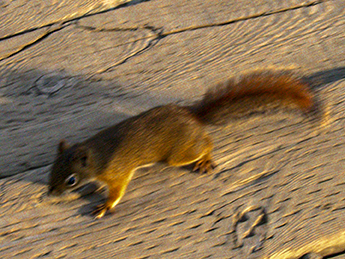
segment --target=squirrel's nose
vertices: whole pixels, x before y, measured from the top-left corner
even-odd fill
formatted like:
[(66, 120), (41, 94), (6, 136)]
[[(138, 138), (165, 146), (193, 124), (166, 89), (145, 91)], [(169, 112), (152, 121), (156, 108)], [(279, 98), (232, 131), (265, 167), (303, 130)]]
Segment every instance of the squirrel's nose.
[(59, 188), (53, 187), (55, 186), (50, 186), (48, 189), (47, 195), (50, 196), (59, 196), (63, 194), (63, 190), (62, 190)]

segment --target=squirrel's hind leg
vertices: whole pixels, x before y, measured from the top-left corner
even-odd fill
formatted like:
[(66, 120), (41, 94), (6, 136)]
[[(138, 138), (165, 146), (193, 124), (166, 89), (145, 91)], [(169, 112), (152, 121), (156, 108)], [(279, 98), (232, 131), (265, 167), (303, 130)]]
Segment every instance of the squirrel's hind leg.
[(195, 167), (194, 165), (193, 171), (199, 170), (200, 173), (207, 172), (211, 172), (216, 165), (212, 160), (211, 153), (213, 146), (211, 138), (205, 133), (201, 137), (199, 136), (190, 141), (188, 144), (184, 143), (180, 145), (175, 146), (172, 151), (170, 156), (168, 157), (166, 162), (170, 165), (178, 167), (181, 166), (185, 166), (196, 162)]

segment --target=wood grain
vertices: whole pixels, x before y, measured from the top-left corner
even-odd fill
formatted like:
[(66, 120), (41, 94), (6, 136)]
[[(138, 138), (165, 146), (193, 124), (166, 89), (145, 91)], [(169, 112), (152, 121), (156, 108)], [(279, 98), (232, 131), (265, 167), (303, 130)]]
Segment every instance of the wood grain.
[[(342, 258), (345, 249), (344, 236), (345, 183), (344, 178), (344, 100), (345, 74), (344, 49), (345, 13), (343, 1), (189, 1), (139, 1), (117, 8), (118, 1), (0, 1), (2, 23), (0, 33), (0, 103), (2, 114), (0, 118), (0, 177), (7, 177), (0, 180), (0, 258), (11, 258), (148, 258), (321, 258), (327, 255)], [(325, 125), (318, 126), (294, 114), (281, 113), (237, 120), (224, 128), (209, 128), (215, 143), (214, 158), (218, 165), (214, 174), (202, 175), (189, 172), (188, 168), (170, 168), (160, 165), (138, 171), (114, 214), (97, 221), (93, 220), (89, 212), (106, 197), (103, 192), (93, 192), (95, 187), (89, 186), (60, 200), (46, 197), (47, 178), (59, 139), (64, 138), (72, 142), (83, 140), (99, 130), (156, 105), (171, 102), (190, 102), (201, 97), (206, 89), (227, 78), (254, 68), (290, 68), (315, 82), (318, 97), (324, 103), (328, 116)]]

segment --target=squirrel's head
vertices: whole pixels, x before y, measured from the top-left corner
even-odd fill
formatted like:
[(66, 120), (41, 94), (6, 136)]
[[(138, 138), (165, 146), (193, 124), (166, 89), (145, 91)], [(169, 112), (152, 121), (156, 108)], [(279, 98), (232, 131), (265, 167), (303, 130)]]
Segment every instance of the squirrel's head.
[(85, 146), (78, 144), (71, 146), (66, 143), (63, 139), (58, 146), (58, 154), (55, 162), (52, 167), (49, 180), (49, 187), (48, 194), (55, 195), (60, 195), (65, 191), (74, 189), (82, 185), (82, 184), (87, 178), (91, 178), (92, 162), (91, 151)]

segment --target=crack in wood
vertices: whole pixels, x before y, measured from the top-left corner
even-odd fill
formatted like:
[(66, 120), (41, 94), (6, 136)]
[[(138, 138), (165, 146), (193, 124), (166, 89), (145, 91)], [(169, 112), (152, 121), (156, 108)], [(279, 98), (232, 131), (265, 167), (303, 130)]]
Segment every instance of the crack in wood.
[(192, 26), (174, 30), (160, 34), (163, 37), (174, 34), (201, 29), (212, 27), (229, 25), (230, 24), (242, 21), (264, 17), (272, 15), (286, 12), (296, 10), (298, 9), (311, 7), (325, 2), (330, 0), (317, 0), (315, 1), (308, 2), (306, 3), (302, 3), (302, 4), (276, 10), (265, 12), (254, 14), (247, 16), (216, 23), (201, 25)]
[[(23, 45), (18, 47), (16, 50), (10, 53), (6, 54), (1, 57), (0, 56), (0, 61), (2, 61), (9, 58), (14, 56), (19, 53), (39, 43), (52, 34), (63, 29), (64, 28), (70, 25), (70, 23), (62, 23), (60, 24), (55, 24), (55, 26), (50, 26), (50, 28), (48, 29), (39, 36)], [(2, 40), (1, 38), (0, 41)]]
[[(0, 38), (0, 42), (4, 40), (5, 40), (18, 36), (38, 30), (48, 27), (50, 27), (59, 24), (64, 24), (74, 22), (84, 18), (90, 17), (96, 15), (101, 14), (121, 8), (128, 5), (133, 5), (142, 2), (151, 1), (149, 0), (128, 0), (124, 2), (120, 2), (118, 5), (107, 9), (92, 13), (91, 11), (86, 13), (79, 16), (73, 17), (74, 18), (58, 21), (56, 21), (39, 26), (28, 29), (12, 34), (1, 37)], [(0, 8), (1, 6), (1, 1), (0, 3)], [(130, 2), (132, 1), (133, 3)]]

